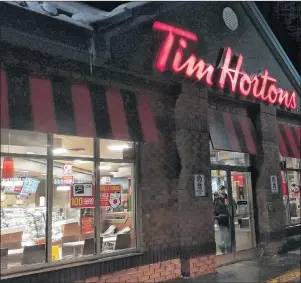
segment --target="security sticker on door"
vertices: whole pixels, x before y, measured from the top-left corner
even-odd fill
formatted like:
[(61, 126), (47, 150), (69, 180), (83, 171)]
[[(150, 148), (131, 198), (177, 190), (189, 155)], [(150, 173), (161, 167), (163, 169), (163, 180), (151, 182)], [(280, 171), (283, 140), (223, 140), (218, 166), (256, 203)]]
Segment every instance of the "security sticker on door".
[(205, 178), (203, 174), (195, 174), (194, 176), (193, 174), (194, 180), (194, 186), (195, 196), (198, 197), (202, 196), (206, 196), (205, 182)]

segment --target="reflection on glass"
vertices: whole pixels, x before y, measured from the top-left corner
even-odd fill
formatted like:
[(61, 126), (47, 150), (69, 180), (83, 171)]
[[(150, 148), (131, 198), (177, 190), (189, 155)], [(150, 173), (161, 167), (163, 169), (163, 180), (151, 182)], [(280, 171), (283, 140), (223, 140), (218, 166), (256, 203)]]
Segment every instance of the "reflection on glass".
[(11, 130), (1, 129), (1, 152), (9, 153), (13, 153), (33, 155), (47, 155), (47, 135), (41, 133), (24, 131), (16, 130)]
[(92, 157), (93, 155), (93, 139), (91, 138), (75, 137), (72, 136), (54, 135), (53, 142), (53, 155), (56, 156), (65, 156)]
[(281, 157), (281, 160), (286, 162), (286, 168), (295, 169), (300, 169), (300, 163), (301, 159), (297, 158), (283, 157)]
[(250, 165), (249, 160), (249, 155), (245, 153), (217, 150), (213, 149), (211, 143), (210, 144), (210, 154), (211, 164), (223, 165), (240, 166), (248, 166)]
[(232, 192), (232, 196), (235, 203), (236, 212), (234, 219), (236, 251), (239, 251), (253, 248), (254, 237), (253, 232), (253, 225), (252, 202), (252, 198), (251, 194), (252, 190), (250, 175), (250, 173), (246, 172), (231, 172)]
[(1, 249), (1, 269), (4, 269), (45, 262), (46, 220), (46, 160), (15, 158), (11, 158), (7, 156), (2, 156), (1, 159)]
[(134, 186), (133, 179), (133, 165), (126, 163), (108, 163), (102, 162), (99, 167), (101, 179), (100, 180), (100, 212), (101, 248), (102, 252), (110, 252), (135, 247), (134, 204), (134, 194), (133, 190)]
[(120, 141), (112, 140), (108, 140), (100, 139), (99, 144), (100, 142), (100, 156), (101, 158), (112, 159), (118, 159), (133, 158), (133, 143), (129, 142)]
[(54, 162), (53, 175), (53, 201), (52, 224), (52, 261), (94, 254), (95, 250), (94, 239), (94, 202), (93, 169), (94, 163), (89, 161), (80, 161), (76, 160), (68, 161), (59, 160)]

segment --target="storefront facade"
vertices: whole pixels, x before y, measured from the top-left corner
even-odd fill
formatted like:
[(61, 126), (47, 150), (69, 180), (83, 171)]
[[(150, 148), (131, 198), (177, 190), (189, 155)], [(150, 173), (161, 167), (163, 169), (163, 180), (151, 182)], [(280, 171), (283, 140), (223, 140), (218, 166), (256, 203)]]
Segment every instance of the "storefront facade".
[[(229, 4), (181, 3), (173, 4), (148, 4), (127, 22), (107, 30), (109, 41), (109, 60), (100, 56), (92, 66), (80, 60), (68, 58), (63, 52), (55, 57), (52, 50), (31, 50), (6, 37), (2, 45), (4, 57), (1, 68), (1, 275), (5, 282), (38, 282), (42, 281), (65, 282), (85, 281), (92, 282), (156, 282), (176, 278), (182, 275), (194, 277), (202, 274), (215, 272), (218, 264), (248, 257), (259, 246), (265, 253), (275, 253), (285, 240), (286, 226), (297, 231), (300, 223), (300, 94), (297, 81), (275, 48), (268, 45), (251, 6), (234, 3)], [(231, 251), (222, 256), (219, 248), (221, 235), (214, 219), (213, 194), (220, 185), (225, 185), (229, 198)], [(12, 25), (13, 18), (28, 19), (35, 13), (3, 3), (8, 15), (2, 30), (21, 29), (18, 25)], [(78, 29), (82, 36), (68, 35), (69, 27), (51, 19), (65, 34), (64, 44), (85, 46), (80, 37), (90, 40), (90, 33)], [(95, 25), (95, 45), (101, 55), (107, 47), (96, 33), (101, 31), (101, 25)], [(35, 22), (44, 21), (44, 15), (34, 14)], [(150, 19), (142, 17), (142, 13), (156, 15)]]

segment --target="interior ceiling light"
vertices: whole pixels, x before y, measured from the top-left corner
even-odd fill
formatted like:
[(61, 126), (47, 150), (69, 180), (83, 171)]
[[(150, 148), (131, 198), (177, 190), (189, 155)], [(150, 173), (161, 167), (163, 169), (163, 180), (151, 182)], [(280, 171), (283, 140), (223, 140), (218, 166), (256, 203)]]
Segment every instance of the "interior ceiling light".
[(110, 170), (111, 168), (111, 166), (107, 165), (100, 165), (99, 168), (101, 170)]
[(109, 145), (108, 148), (109, 150), (114, 151), (123, 151), (124, 149), (128, 149), (131, 147), (127, 144), (118, 144), (120, 145), (115, 144), (117, 145)]
[(28, 151), (28, 152), (25, 153), (27, 154), (35, 154), (35, 152)]
[(55, 148), (57, 149), (53, 149), (53, 153), (56, 154), (63, 154), (68, 152), (69, 151), (64, 148)]
[(58, 186), (57, 189), (57, 191), (69, 191), (70, 190), (70, 186)]
[(74, 160), (74, 162), (72, 163), (76, 164), (80, 164), (89, 163), (90, 161), (83, 160), (77, 159), (79, 160)]

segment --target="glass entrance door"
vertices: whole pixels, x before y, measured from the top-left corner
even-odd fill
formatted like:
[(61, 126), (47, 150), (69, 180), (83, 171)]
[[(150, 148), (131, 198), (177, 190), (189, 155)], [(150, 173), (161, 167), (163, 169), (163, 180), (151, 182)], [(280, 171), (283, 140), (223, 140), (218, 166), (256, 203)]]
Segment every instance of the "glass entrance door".
[(256, 246), (255, 245), (254, 220), (253, 209), (253, 203), (252, 190), (251, 177), (249, 172), (243, 172), (231, 171), (231, 178), (232, 196), (233, 202), (235, 205), (233, 222), (234, 220), (235, 244), (235, 252), (251, 249)]
[[(251, 177), (249, 172), (244, 172), (244, 170), (234, 170), (229, 166), (223, 167), (220, 171), (218, 167), (214, 170), (211, 171), (212, 179), (212, 188), (214, 208), (215, 218), (215, 235), (217, 255), (227, 254), (230, 261), (235, 259), (235, 252), (252, 249), (255, 245), (254, 221), (253, 210), (253, 203)], [(228, 217), (222, 215), (226, 213)], [(224, 208), (228, 211), (225, 213)]]

